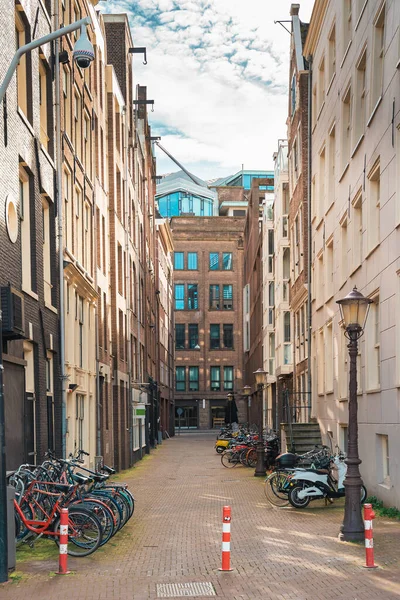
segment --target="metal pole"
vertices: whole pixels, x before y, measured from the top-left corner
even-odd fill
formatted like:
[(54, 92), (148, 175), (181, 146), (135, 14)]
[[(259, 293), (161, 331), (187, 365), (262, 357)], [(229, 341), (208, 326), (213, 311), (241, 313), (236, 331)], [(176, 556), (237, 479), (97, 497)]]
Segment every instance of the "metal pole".
[(0, 583), (8, 581), (8, 546), (7, 523), (7, 496), (6, 473), (6, 458), (5, 435), (5, 413), (3, 387), (3, 371), (4, 371), (2, 359), (2, 313), (0, 309)]
[(75, 22), (67, 26), (50, 33), (27, 44), (19, 48), (15, 54), (11, 62), (6, 74), (0, 87), (0, 104), (2, 101), (7, 89), (13, 75), (22, 56), (26, 53), (38, 47), (64, 36), (82, 27), (91, 23), (90, 17), (85, 17), (85, 18)]
[(360, 475), (359, 466), (361, 463), (358, 452), (358, 426), (357, 413), (358, 409), (357, 396), (357, 369), (358, 339), (361, 333), (359, 329), (346, 328), (346, 332), (350, 341), (348, 345), (350, 360), (349, 405), (348, 440), (347, 457), (345, 461), (347, 465), (347, 471), (344, 485), (346, 493), (345, 498), (344, 520), (341, 528), (340, 539), (343, 541), (360, 541), (364, 540), (364, 525), (362, 517), (361, 502), (361, 492), (362, 480)]
[(259, 405), (259, 423), (258, 425), (259, 431), (256, 451), (257, 453), (257, 461), (254, 476), (259, 477), (265, 477), (266, 473), (264, 461), (264, 454), (263, 431), (263, 416), (262, 395), (263, 385), (258, 383), (257, 388), (257, 397)]

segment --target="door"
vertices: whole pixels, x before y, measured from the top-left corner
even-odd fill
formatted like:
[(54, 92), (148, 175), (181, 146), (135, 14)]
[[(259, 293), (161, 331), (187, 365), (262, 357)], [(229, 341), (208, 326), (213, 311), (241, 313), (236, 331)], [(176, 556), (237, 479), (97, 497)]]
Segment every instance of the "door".
[[(175, 408), (175, 428), (188, 429), (194, 429), (198, 428), (198, 414), (197, 405), (195, 406), (181, 406)], [(182, 409), (183, 411), (179, 416), (178, 412), (178, 408)]]

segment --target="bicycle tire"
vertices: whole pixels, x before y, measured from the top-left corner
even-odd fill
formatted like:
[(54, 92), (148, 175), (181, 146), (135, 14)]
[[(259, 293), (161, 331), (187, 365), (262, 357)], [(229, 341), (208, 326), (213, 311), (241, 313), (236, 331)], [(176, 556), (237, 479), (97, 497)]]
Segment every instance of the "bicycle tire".
[(221, 462), (225, 468), (232, 468), (236, 466), (239, 462), (239, 458), (237, 454), (237, 453), (234, 452), (230, 450), (229, 451), (225, 451), (221, 456)]
[(273, 506), (280, 507), (284, 507), (289, 505), (288, 494), (286, 491), (282, 491), (284, 485), (287, 481), (288, 474), (277, 471), (270, 474), (267, 478), (264, 483), (264, 492), (267, 499)]
[(247, 453), (246, 456), (247, 466), (252, 467), (250, 468), (255, 468), (257, 463), (257, 453), (255, 448), (250, 448)]
[[(72, 507), (69, 508), (68, 521), (68, 529), (69, 533), (68, 542), (68, 554), (77, 557), (84, 557), (90, 555), (100, 546), (102, 539), (102, 534), (101, 525), (98, 519), (89, 511), (84, 508)], [(58, 531), (60, 526), (60, 517), (54, 523), (54, 531)], [(55, 537), (55, 542), (59, 547), (59, 537)]]
[(101, 546), (108, 542), (111, 537), (115, 534), (118, 529), (111, 509), (103, 502), (97, 498), (85, 497), (73, 503), (73, 507), (81, 507), (89, 511), (96, 516), (100, 523), (102, 531), (102, 539), (100, 545)]

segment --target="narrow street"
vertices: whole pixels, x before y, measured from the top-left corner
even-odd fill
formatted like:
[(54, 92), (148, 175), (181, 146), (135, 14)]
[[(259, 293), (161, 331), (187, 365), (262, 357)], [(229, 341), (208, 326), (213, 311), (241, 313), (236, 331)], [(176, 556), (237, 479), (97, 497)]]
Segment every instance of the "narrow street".
[[(72, 598), (76, 600), (149, 600), (178, 596), (161, 590), (160, 584), (211, 583), (218, 598), (253, 600), (284, 599), (309, 600), (357, 600), (394, 599), (400, 597), (400, 573), (399, 564), (400, 524), (396, 520), (375, 520), (375, 561), (381, 567), (376, 570), (363, 569), (365, 553), (363, 545), (344, 544), (336, 541), (342, 516), (342, 503), (337, 503), (331, 508), (318, 501), (303, 511), (271, 508), (263, 494), (263, 481), (253, 477), (253, 471), (242, 467), (225, 469), (214, 449), (215, 433), (182, 433), (165, 442), (125, 477), (136, 498), (135, 515), (122, 532), (118, 534), (101, 550), (86, 559), (68, 559), (73, 574), (61, 577), (54, 574), (57, 569), (57, 557), (40, 561), (34, 559), (18, 564), (17, 569), (21, 577), (0, 587), (1, 600), (14, 600), (46, 598), (53, 600)], [(232, 573), (221, 573), (217, 568), (221, 566), (222, 508), (225, 504), (232, 506)], [(187, 593), (181, 595), (206, 598)]]

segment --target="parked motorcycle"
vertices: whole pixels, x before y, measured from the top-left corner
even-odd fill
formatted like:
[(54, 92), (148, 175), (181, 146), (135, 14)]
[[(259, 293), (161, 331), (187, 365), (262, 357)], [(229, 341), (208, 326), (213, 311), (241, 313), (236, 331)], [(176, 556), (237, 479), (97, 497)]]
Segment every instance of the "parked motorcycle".
[[(291, 505), (295, 508), (305, 508), (309, 504), (311, 500), (326, 498), (330, 499), (345, 497), (344, 481), (347, 470), (347, 466), (345, 462), (345, 455), (339, 451), (332, 459), (329, 469), (316, 469), (296, 470), (290, 477), (288, 499)], [(367, 490), (363, 484), (361, 490), (360, 502), (363, 503), (367, 496)], [(334, 470), (337, 470), (337, 480), (334, 475)]]

